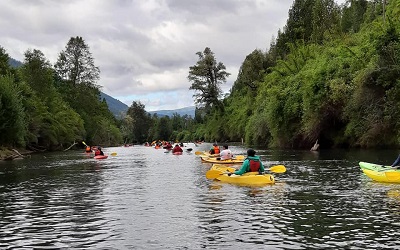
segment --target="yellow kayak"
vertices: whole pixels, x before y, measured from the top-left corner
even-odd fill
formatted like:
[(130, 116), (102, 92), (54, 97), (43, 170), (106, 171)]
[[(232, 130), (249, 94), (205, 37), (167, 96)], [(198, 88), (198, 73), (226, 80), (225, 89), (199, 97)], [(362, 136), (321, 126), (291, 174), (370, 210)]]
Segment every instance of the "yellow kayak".
[(270, 174), (265, 174), (261, 175), (256, 172), (249, 172), (242, 175), (233, 175), (229, 176), (224, 173), (229, 172), (233, 172), (237, 169), (231, 167), (227, 167), (219, 164), (213, 164), (213, 165), (210, 170), (222, 171), (221, 172), (221, 174), (216, 178), (215, 179), (222, 182), (227, 183), (243, 185), (256, 186), (264, 185), (269, 184), (274, 184), (275, 182), (274, 176)]
[(244, 158), (236, 158), (225, 160), (218, 160), (217, 158), (201, 157), (202, 162), (212, 163), (219, 164), (240, 164), (244, 162)]
[(364, 162), (359, 162), (360, 167), (364, 174), (366, 175), (373, 180), (380, 182), (396, 183), (400, 183), (400, 171), (392, 168), (389, 166), (384, 166), (377, 164), (370, 163)]

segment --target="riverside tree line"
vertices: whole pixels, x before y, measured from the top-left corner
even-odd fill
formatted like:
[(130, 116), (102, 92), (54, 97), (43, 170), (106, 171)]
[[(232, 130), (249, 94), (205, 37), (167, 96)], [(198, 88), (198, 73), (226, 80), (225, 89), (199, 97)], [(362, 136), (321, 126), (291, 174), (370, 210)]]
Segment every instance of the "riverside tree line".
[(140, 101), (134, 101), (122, 119), (116, 119), (108, 109), (106, 102), (100, 99), (100, 86), (96, 85), (100, 77), (100, 69), (96, 67), (88, 46), (82, 37), (72, 37), (53, 66), (40, 50), (26, 50), (23, 65), (17, 68), (10, 66), (10, 59), (5, 49), (0, 46), (0, 145), (7, 147), (24, 147), (54, 150), (63, 149), (76, 142), (84, 141), (93, 145), (117, 145), (123, 143), (140, 143), (159, 139), (185, 141), (201, 139), (209, 141), (239, 141), (243, 138), (248, 145), (259, 145), (283, 148), (309, 148), (317, 139), (322, 147), (396, 147), (400, 145), (400, 2), (392, 0), (353, 0), (340, 7), (332, 0), (295, 0), (289, 11), (289, 16), (285, 26), (272, 41), (267, 51), (256, 49), (245, 58), (230, 92), (225, 97), (220, 89), (230, 75), (222, 62), (217, 62), (215, 55), (209, 47), (198, 53), (198, 60), (188, 71), (189, 88), (195, 91), (196, 113), (194, 118), (177, 114), (170, 117), (160, 117), (148, 114)]

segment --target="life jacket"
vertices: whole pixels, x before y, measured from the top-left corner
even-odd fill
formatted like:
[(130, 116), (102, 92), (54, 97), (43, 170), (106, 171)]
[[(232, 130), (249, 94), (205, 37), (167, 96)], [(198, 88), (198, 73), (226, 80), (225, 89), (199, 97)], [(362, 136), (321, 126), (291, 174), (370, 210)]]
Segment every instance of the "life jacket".
[(96, 150), (95, 152), (95, 156), (100, 155), (101, 155), (101, 154), (100, 150)]
[(91, 152), (91, 150), (92, 152), (91, 147), (87, 146), (85, 150), (87, 151), (85, 152)]
[(172, 153), (179, 152), (183, 152), (182, 148), (178, 147), (174, 147), (172, 151), (174, 152)]
[(259, 172), (260, 166), (261, 166), (260, 161), (250, 160), (249, 161), (249, 166), (250, 172)]
[(219, 154), (220, 152), (220, 150), (218, 146), (214, 146), (214, 154)]

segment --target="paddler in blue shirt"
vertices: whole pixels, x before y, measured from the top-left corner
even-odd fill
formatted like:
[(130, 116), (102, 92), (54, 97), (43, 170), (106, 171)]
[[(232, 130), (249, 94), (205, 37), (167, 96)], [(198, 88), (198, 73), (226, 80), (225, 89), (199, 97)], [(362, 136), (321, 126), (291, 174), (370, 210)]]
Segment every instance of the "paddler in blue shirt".
[(263, 165), (261, 161), (259, 156), (255, 156), (256, 152), (252, 149), (248, 149), (247, 152), (247, 157), (244, 161), (240, 169), (232, 173), (236, 175), (241, 175), (247, 172), (259, 172), (260, 174), (264, 172), (265, 170)]

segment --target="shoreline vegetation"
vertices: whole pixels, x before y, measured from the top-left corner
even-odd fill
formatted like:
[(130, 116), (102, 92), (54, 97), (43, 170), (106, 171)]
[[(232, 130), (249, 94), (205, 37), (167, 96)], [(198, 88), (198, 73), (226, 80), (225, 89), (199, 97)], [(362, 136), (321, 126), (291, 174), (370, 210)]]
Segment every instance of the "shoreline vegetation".
[[(18, 148), (28, 144), (26, 149), (35, 151), (60, 150), (77, 141), (84, 141), (90, 145), (116, 145), (157, 140), (161, 138), (172, 141), (244, 141), (247, 146), (254, 145), (262, 147), (282, 149), (304, 149), (311, 150), (339, 148), (400, 148), (400, 98), (400, 7), (397, 1), (349, 1), (339, 6), (333, 0), (323, 1), (311, 0), (307, 2), (294, 0), (285, 26), (272, 41), (267, 50), (256, 49), (246, 56), (229, 92), (224, 94), (221, 87), (231, 75), (209, 47), (197, 52), (198, 61), (189, 67), (187, 79), (196, 104), (195, 117), (184, 115), (160, 116), (146, 112), (145, 105), (138, 100), (134, 100), (122, 118), (117, 118), (111, 113), (105, 100), (100, 97), (100, 69), (96, 66), (88, 45), (81, 36), (71, 37), (54, 64), (49, 61), (41, 50), (27, 49), (23, 63), (15, 69), (8, 64), (9, 56), (0, 44), (0, 146)], [(12, 150), (5, 157), (22, 157)]]
[(0, 161), (12, 160), (17, 159), (22, 159), (32, 156), (30, 155), (36, 152), (22, 148), (16, 148), (18, 149), (12, 148), (6, 148), (2, 147), (4, 148), (0, 148)]

